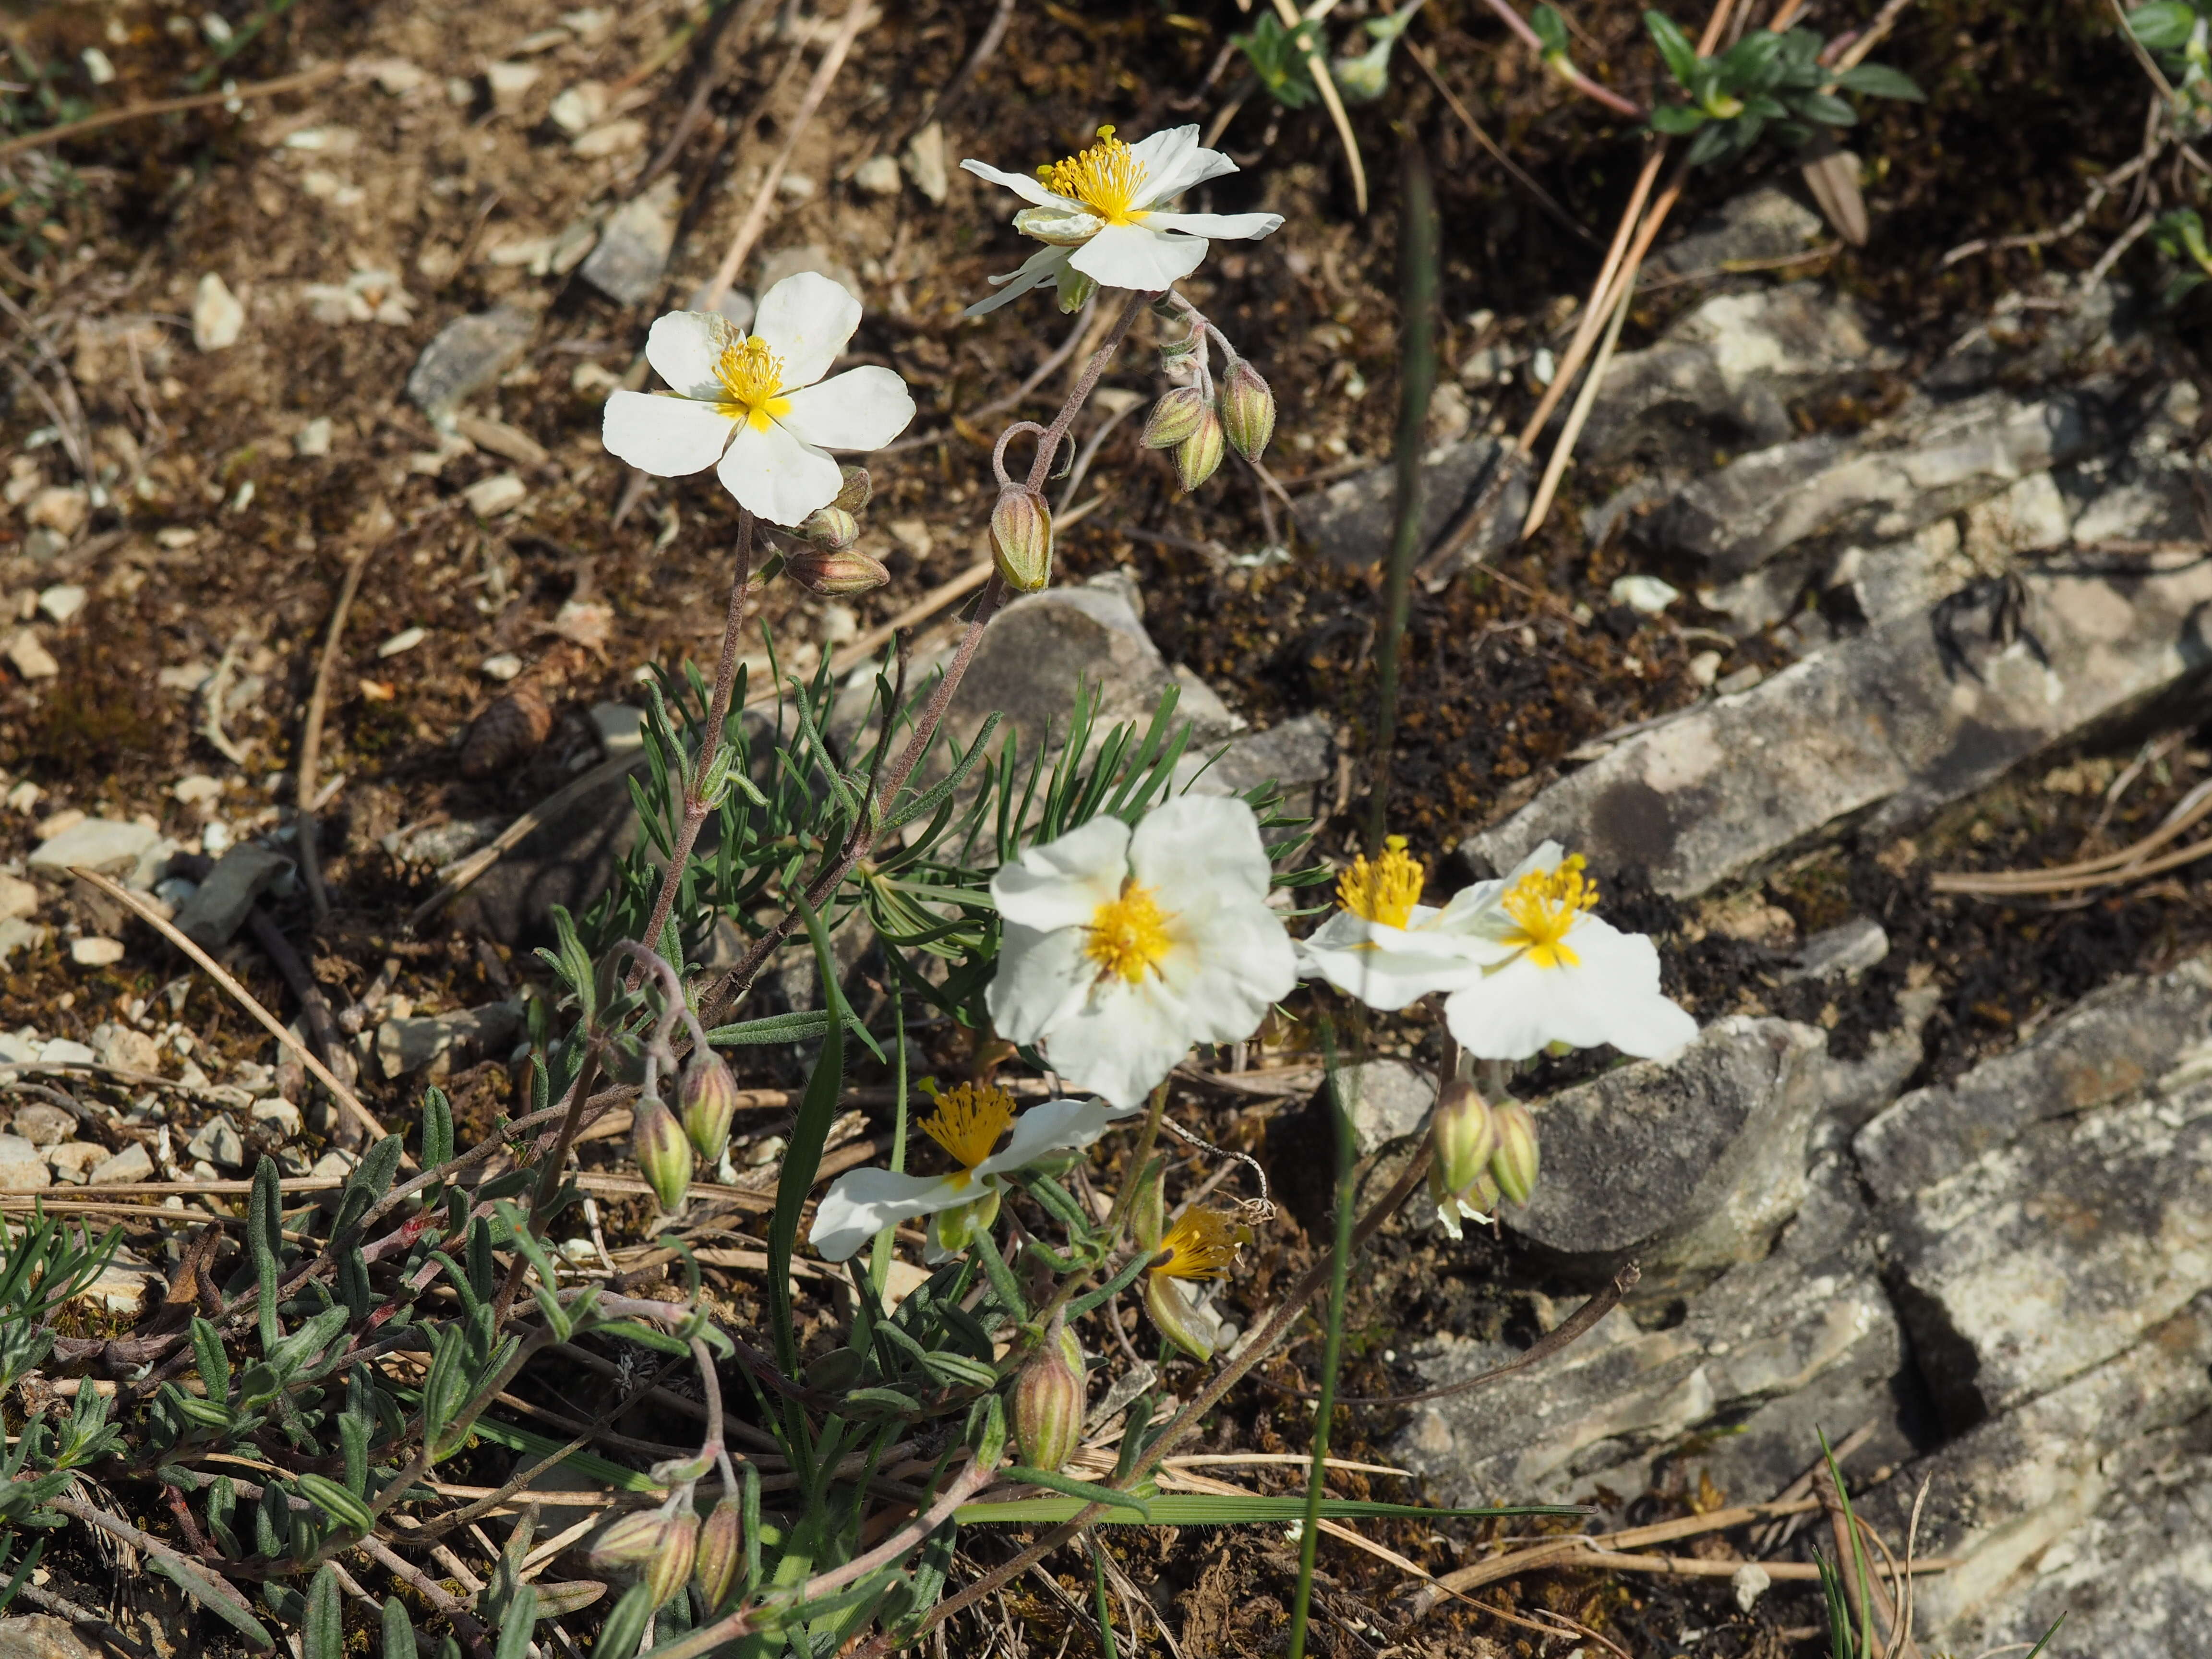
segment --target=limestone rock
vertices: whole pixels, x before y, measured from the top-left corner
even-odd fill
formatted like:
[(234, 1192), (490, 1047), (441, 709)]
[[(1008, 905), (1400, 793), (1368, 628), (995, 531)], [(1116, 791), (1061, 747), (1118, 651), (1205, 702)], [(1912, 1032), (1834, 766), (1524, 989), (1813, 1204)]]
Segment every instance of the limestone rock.
[(521, 1029), (522, 1008), (520, 1002), (502, 1002), (441, 1015), (386, 1020), (377, 1030), (374, 1049), (386, 1078), (396, 1079), (442, 1061), (449, 1065), (459, 1056), (463, 1063), (498, 1055)]
[(0, 1134), (0, 1192), (22, 1192), (40, 1190), (51, 1185), (52, 1178), (44, 1150), (20, 1134)]
[(32, 869), (60, 873), (77, 866), (110, 875), (134, 868), (142, 855), (151, 849), (160, 839), (157, 829), (132, 821), (87, 818), (43, 841), (31, 854), (27, 861)]
[(42, 1148), (54, 1146), (67, 1139), (76, 1127), (76, 1118), (64, 1109), (42, 1102), (34, 1102), (19, 1107), (9, 1127), (13, 1134)]
[(144, 1073), (159, 1070), (159, 1048), (153, 1036), (113, 1022), (104, 1022), (94, 1029), (90, 1045), (96, 1060), (102, 1065)]
[(179, 908), (174, 920), (179, 929), (210, 952), (228, 944), (246, 919), (259, 895), (290, 872), (291, 861), (274, 850), (247, 841), (229, 848)]
[(99, 1651), (77, 1637), (72, 1626), (64, 1620), (38, 1613), (0, 1619), (0, 1659), (99, 1659)]
[(1822, 434), (1778, 443), (1745, 455), (1688, 485), (1647, 524), (1650, 538), (1662, 548), (1701, 559), (1716, 577), (1738, 576), (1814, 538), (1893, 539), (2002, 492), (2018, 479), (2086, 454), (2096, 440), (2100, 412), (2087, 398), (2069, 391), (2023, 402), (2004, 392), (1983, 393), (1948, 406), (1916, 408), (1853, 437)]
[(2199, 672), (2212, 656), (2202, 612), (2212, 595), (2212, 567), (2173, 561), (2126, 578), (2057, 571), (2024, 575), (2027, 623), (2047, 661), (2021, 640), (2002, 647), (1990, 642), (1992, 592), (1954, 609), (1941, 628), (1922, 616), (1900, 618), (1838, 643), (1747, 690), (1707, 702), (1617, 744), (1601, 758), (1546, 790), (1515, 817), (1468, 839), (1462, 850), (1486, 866), (1505, 869), (1547, 837), (1573, 844), (1601, 873), (1640, 866), (1662, 893), (1692, 896), (1855, 815), (1872, 835), (1890, 833), (1990, 781), (2011, 766)]
[(609, 217), (598, 243), (578, 270), (582, 278), (607, 295), (625, 305), (642, 305), (657, 297), (674, 242), (680, 181), (671, 173), (639, 197), (625, 204)]
[(200, 276), (191, 314), (191, 333), (195, 346), (203, 352), (222, 350), (237, 343), (246, 319), (244, 307), (217, 273), (209, 272)]
[(227, 1113), (218, 1112), (198, 1129), (185, 1144), (186, 1155), (230, 1169), (241, 1168), (246, 1159), (243, 1141), (238, 1129)]
[(107, 1149), (98, 1143), (70, 1139), (47, 1148), (48, 1163), (57, 1179), (67, 1184), (83, 1184), (90, 1170), (106, 1162), (109, 1155)]
[(90, 1170), (88, 1178), (92, 1186), (147, 1182), (154, 1178), (155, 1168), (151, 1157), (144, 1146), (134, 1142)]
[[(1395, 467), (1382, 464), (1297, 499), (1297, 525), (1327, 556), (1346, 565), (1361, 566), (1380, 561), (1388, 556), (1395, 509)], [(1429, 549), (1486, 484), (1494, 465), (1504, 464), (1502, 441), (1479, 437), (1452, 444), (1425, 455), (1420, 548)], [(1533, 480), (1518, 467), (1498, 490), (1487, 525), (1468, 545), (1470, 556), (1494, 552), (1513, 540), (1531, 498)]]
[(524, 352), (536, 331), (537, 320), (529, 312), (502, 305), (486, 312), (459, 317), (445, 325), (420, 354), (407, 379), (406, 392), (410, 400), (434, 421), (448, 417), (456, 404), (495, 381)]
[(1644, 269), (1653, 276), (1713, 271), (1728, 261), (1780, 258), (1801, 252), (1822, 232), (1822, 220), (1782, 191), (1771, 185), (1763, 185), (1729, 200), (1717, 213), (1698, 220), (1688, 231), (1647, 259)]

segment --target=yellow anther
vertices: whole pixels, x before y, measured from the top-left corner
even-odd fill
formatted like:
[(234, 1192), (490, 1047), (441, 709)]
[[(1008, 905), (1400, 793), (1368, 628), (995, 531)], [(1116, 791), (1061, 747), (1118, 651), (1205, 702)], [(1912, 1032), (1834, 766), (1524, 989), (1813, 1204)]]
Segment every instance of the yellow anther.
[(1039, 180), (1053, 192), (1079, 202), (1109, 226), (1140, 222), (1148, 214), (1132, 205), (1148, 177), (1144, 165), (1134, 160), (1130, 146), (1114, 137), (1114, 128), (1109, 125), (1097, 128), (1097, 142), (1073, 157), (1037, 168)]
[(1138, 983), (1165, 957), (1172, 942), (1166, 925), (1171, 917), (1158, 908), (1152, 890), (1126, 880), (1117, 898), (1096, 908), (1085, 953), (1101, 967), (1101, 977), (1115, 975), (1129, 984)]
[(756, 429), (765, 430), (773, 419), (789, 412), (791, 400), (777, 395), (782, 388), (783, 363), (760, 336), (738, 339), (724, 348), (716, 366), (716, 374), (724, 390), (723, 413), (733, 419), (749, 422)]
[(1532, 871), (1520, 878), (1504, 896), (1499, 903), (1515, 924), (1515, 930), (1505, 936), (1504, 943), (1524, 949), (1528, 960), (1542, 969), (1579, 964), (1580, 956), (1564, 941), (1582, 915), (1598, 902), (1598, 890), (1583, 876), (1586, 860), (1578, 854), (1569, 857), (1551, 872)]
[(1407, 854), (1405, 836), (1388, 836), (1382, 855), (1371, 862), (1364, 854), (1339, 878), (1338, 902), (1342, 908), (1370, 922), (1402, 928), (1410, 918), (1425, 884), (1424, 866)]
[(961, 1176), (969, 1175), (991, 1155), (999, 1140), (1014, 1121), (1014, 1103), (1008, 1092), (994, 1086), (962, 1084), (939, 1095), (932, 1115), (922, 1120), (919, 1127), (961, 1164)]
[(1174, 1279), (1217, 1279), (1225, 1277), (1241, 1246), (1252, 1242), (1251, 1228), (1221, 1212), (1194, 1209), (1178, 1219), (1164, 1237), (1151, 1272)]

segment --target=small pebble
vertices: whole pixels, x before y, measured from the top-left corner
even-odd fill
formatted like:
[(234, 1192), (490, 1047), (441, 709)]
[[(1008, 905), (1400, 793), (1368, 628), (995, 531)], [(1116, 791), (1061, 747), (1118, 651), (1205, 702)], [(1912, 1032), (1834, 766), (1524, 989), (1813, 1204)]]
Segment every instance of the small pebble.
[(811, 175), (787, 171), (778, 181), (778, 194), (793, 201), (804, 201), (812, 198), (818, 191), (819, 185)]
[(98, 936), (84, 936), (71, 941), (70, 954), (73, 963), (80, 966), (98, 968), (110, 966), (120, 961), (125, 951), (121, 941)]
[(117, 72), (111, 59), (98, 46), (87, 46), (80, 54), (88, 81), (96, 87), (111, 84), (117, 78)]
[(856, 169), (852, 176), (854, 185), (868, 195), (884, 197), (896, 194), (902, 187), (901, 175), (896, 160), (887, 154), (871, 156)]
[(82, 611), (88, 599), (88, 591), (80, 585), (66, 583), (51, 586), (40, 592), (38, 608), (57, 623), (65, 624)]
[(307, 423), (294, 438), (295, 454), (301, 458), (320, 458), (330, 453), (333, 433), (333, 423), (329, 416), (318, 416)]
[(478, 518), (489, 519), (512, 510), (526, 498), (527, 489), (518, 477), (511, 473), (501, 473), (480, 480), (463, 491), (464, 498)]
[(173, 799), (181, 803), (189, 805), (216, 799), (222, 793), (222, 784), (216, 779), (205, 774), (191, 774), (184, 776), (171, 787), (169, 793)]
[(234, 836), (229, 826), (222, 820), (217, 819), (210, 822), (202, 831), (201, 838), (203, 848), (208, 856), (218, 858), (234, 843)]
[(56, 678), (60, 672), (59, 664), (32, 630), (24, 629), (16, 634), (7, 647), (7, 659), (21, 678), (27, 682)]
[(218, 273), (208, 272), (199, 279), (192, 313), (192, 337), (197, 349), (207, 353), (226, 349), (236, 344), (246, 319), (244, 307)]
[(423, 642), (427, 636), (427, 630), (420, 626), (412, 626), (387, 638), (377, 648), (376, 654), (380, 659), (386, 659), (410, 651)]
[(1687, 670), (1693, 683), (1701, 687), (1711, 687), (1717, 678), (1723, 659), (1718, 651), (1707, 650), (1695, 654), (1688, 660)]
[(1618, 578), (1611, 585), (1608, 596), (1613, 603), (1624, 605), (1644, 615), (1656, 616), (1662, 614), (1680, 596), (1680, 591), (1661, 579), (1645, 574), (1629, 574)]
[(521, 659), (514, 654), (503, 653), (486, 658), (480, 665), (480, 671), (486, 678), (502, 683), (512, 681), (520, 673), (523, 666)]
[(64, 808), (39, 821), (35, 827), (37, 836), (42, 842), (52, 840), (85, 822), (88, 815), (80, 810), (73, 808)]

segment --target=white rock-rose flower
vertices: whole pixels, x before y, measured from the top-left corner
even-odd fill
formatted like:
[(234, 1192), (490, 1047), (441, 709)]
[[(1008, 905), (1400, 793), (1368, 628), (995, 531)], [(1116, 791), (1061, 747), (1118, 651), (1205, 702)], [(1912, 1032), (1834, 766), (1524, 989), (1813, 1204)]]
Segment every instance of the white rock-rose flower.
[(1370, 860), (1364, 854), (1339, 878), (1337, 910), (1297, 946), (1302, 975), (1320, 979), (1382, 1012), (1399, 1011), (1431, 992), (1453, 989), (1481, 978), (1484, 963), (1496, 957), (1492, 942), (1464, 926), (1480, 908), (1463, 893), (1443, 908), (1418, 902), (1425, 880), (1422, 866), (1407, 852), (1404, 837), (1390, 836), (1380, 858)]
[[(809, 1242), (829, 1261), (847, 1261), (885, 1226), (925, 1215), (931, 1216), (931, 1255), (936, 1257), (964, 1248), (975, 1229), (991, 1224), (1007, 1176), (1054, 1154), (1084, 1150), (1118, 1121), (1139, 1109), (1109, 1107), (1097, 1100), (1056, 1099), (1042, 1103), (1017, 1117), (1011, 1096), (998, 1087), (961, 1085), (942, 1094), (918, 1127), (956, 1160), (956, 1170), (941, 1177), (913, 1176), (873, 1168), (854, 1170), (836, 1178), (818, 1206)], [(940, 1230), (940, 1219), (958, 1212), (958, 1225)], [(1003, 1151), (994, 1151), (1010, 1127), (1012, 1132)]]
[(1132, 146), (1115, 136), (1112, 126), (1099, 127), (1097, 143), (1073, 157), (1038, 168), (1036, 177), (1006, 172), (972, 159), (962, 161), (963, 169), (1013, 191), (1031, 204), (1014, 216), (1016, 229), (1048, 245), (1014, 272), (989, 279), (1000, 291), (968, 308), (968, 316), (988, 313), (1048, 283), (1059, 289), (1062, 309), (1073, 310), (1097, 287), (1161, 293), (1195, 270), (1206, 254), (1209, 239), (1257, 240), (1273, 233), (1284, 221), (1270, 212), (1225, 215), (1172, 212), (1163, 206), (1200, 182), (1239, 170), (1227, 155), (1200, 145), (1195, 124), (1154, 133)]
[(1158, 806), (1133, 830), (1118, 818), (1099, 817), (1000, 870), (990, 887), (1004, 924), (1003, 948), (986, 1000), (998, 1034), (1017, 1043), (1037, 1043), (1061, 1076), (1121, 1107), (1140, 1103), (1195, 1042), (1245, 1040), (1296, 981), (1295, 953), (1281, 921), (1266, 902), (1272, 869), (1251, 808), (1239, 799), (1183, 797)]
[(781, 281), (762, 298), (750, 335), (715, 313), (679, 311), (659, 317), (650, 331), (646, 352), (651, 366), (673, 390), (667, 396), (616, 390), (605, 404), (602, 442), (617, 458), (656, 477), (684, 476), (714, 467), (720, 481), (743, 507), (771, 523), (792, 528), (836, 498), (842, 486), (841, 468), (827, 450), (870, 451), (889, 443), (910, 423), (915, 407), (902, 380), (889, 368), (868, 365), (823, 379), (858, 326), (862, 307), (843, 286), (815, 272), (801, 272)]
[(1586, 1048), (1608, 1043), (1631, 1055), (1652, 1058), (1678, 1049), (1697, 1036), (1696, 1020), (1661, 994), (1658, 953), (1649, 937), (1621, 933), (1591, 914), (1599, 895), (1585, 877), (1582, 856), (1564, 857), (1559, 844), (1547, 841), (1503, 880), (1479, 884), (1456, 898), (1466, 902), (1462, 928), (1486, 951), (1486, 969), (1480, 980), (1453, 991), (1443, 1005), (1449, 1032), (1470, 1054), (1485, 1059), (1520, 1060), (1554, 1044)]

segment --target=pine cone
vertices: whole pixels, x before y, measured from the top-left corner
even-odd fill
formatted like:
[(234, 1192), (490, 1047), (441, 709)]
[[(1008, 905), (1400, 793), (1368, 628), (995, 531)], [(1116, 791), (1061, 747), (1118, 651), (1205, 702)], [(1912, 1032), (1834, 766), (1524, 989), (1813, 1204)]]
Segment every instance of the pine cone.
[(528, 757), (546, 738), (553, 726), (553, 714), (537, 685), (526, 680), (489, 705), (471, 725), (461, 749), (459, 768), (465, 778), (478, 779), (489, 777)]

